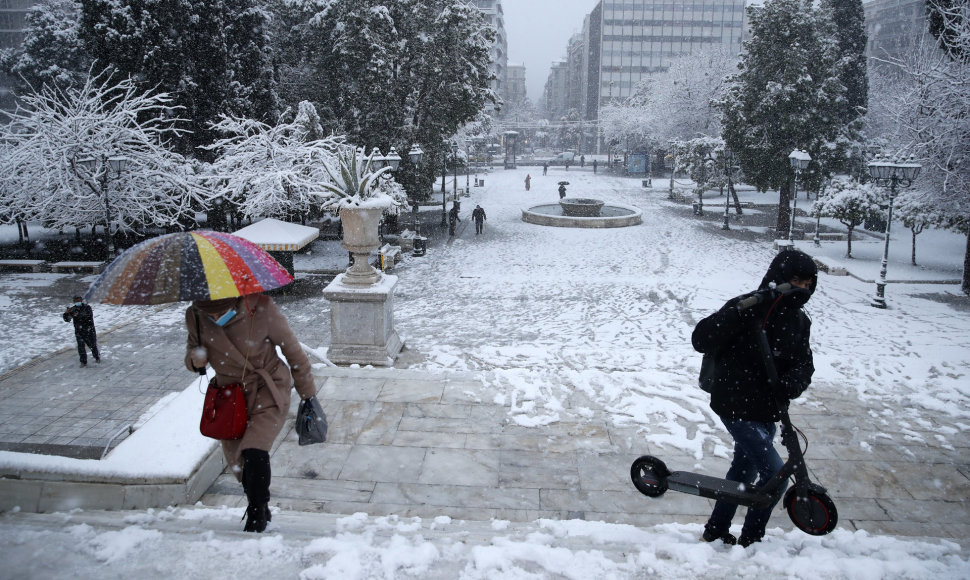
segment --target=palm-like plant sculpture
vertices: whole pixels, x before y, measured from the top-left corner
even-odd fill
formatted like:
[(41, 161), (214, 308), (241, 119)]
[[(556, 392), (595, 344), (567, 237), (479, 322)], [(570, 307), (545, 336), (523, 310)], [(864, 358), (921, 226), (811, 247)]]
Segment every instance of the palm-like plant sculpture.
[(394, 199), (379, 189), (379, 178), (392, 168), (387, 166), (376, 169), (373, 154), (366, 158), (352, 147), (346, 146), (339, 148), (334, 158), (338, 167), (334, 169), (328, 165), (324, 166), (332, 182), (319, 184), (325, 191), (331, 194), (323, 204), (323, 208), (386, 208), (395, 204)]

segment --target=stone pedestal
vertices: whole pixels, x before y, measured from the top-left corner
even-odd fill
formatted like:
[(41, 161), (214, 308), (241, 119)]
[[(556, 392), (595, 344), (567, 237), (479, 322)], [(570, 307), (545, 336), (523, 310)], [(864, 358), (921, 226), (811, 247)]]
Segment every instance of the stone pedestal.
[(347, 274), (340, 274), (323, 291), (324, 297), (331, 302), (331, 343), (326, 357), (333, 363), (344, 365), (354, 364), (390, 367), (404, 346), (394, 327), (393, 314), (393, 289), (397, 282), (397, 276), (382, 274), (378, 282), (369, 286), (347, 283)]

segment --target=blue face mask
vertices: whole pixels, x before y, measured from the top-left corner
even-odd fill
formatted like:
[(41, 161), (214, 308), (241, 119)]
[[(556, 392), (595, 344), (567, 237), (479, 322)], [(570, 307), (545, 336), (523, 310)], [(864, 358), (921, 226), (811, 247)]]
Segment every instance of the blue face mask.
[(83, 304), (83, 302), (76, 302), (74, 305), (78, 307), (82, 306)]
[(214, 320), (216, 324), (221, 327), (225, 325), (230, 320), (235, 316), (236, 312), (234, 309), (230, 309), (217, 320)]

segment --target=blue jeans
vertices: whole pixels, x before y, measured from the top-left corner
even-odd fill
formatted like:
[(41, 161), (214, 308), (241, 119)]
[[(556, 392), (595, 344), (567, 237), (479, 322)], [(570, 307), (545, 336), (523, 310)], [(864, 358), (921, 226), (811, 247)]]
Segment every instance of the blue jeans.
[[(773, 423), (754, 421), (730, 420), (722, 419), (723, 423), (735, 441), (734, 455), (731, 466), (726, 475), (726, 479), (751, 485), (757, 480), (759, 485), (764, 484), (779, 472), (784, 462), (773, 446), (773, 441), (777, 426)], [(764, 535), (766, 526), (776, 502), (767, 509), (748, 508), (741, 535), (744, 539), (760, 540)], [(728, 532), (738, 505), (722, 500), (718, 500), (705, 528), (718, 536)]]

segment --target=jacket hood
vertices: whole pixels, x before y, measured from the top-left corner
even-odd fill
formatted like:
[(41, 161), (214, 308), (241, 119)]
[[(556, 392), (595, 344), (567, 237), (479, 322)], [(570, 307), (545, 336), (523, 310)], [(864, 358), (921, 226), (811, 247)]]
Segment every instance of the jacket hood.
[(818, 274), (817, 267), (811, 256), (799, 250), (785, 250), (776, 255), (769, 267), (759, 287), (761, 290), (769, 288), (771, 283), (781, 284), (790, 282), (793, 277), (812, 280), (808, 290), (810, 295), (814, 293), (817, 286)]

